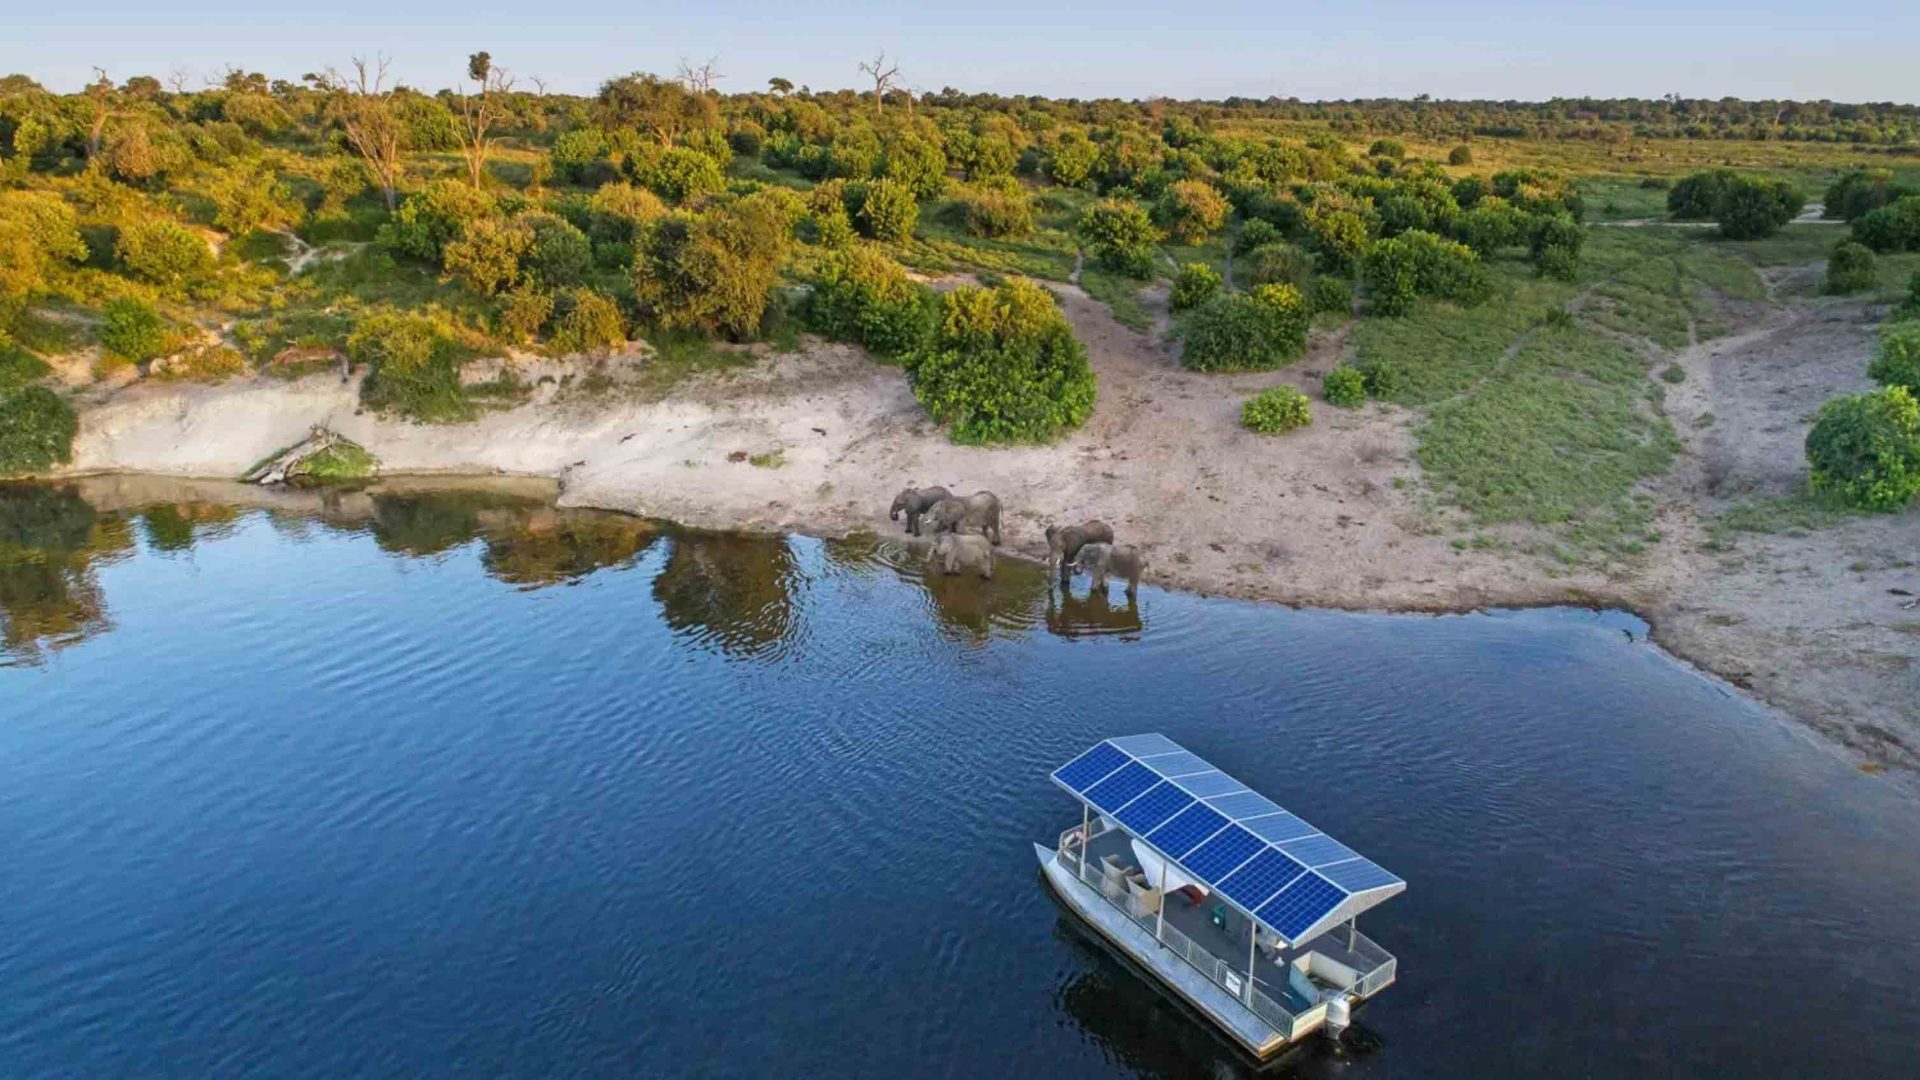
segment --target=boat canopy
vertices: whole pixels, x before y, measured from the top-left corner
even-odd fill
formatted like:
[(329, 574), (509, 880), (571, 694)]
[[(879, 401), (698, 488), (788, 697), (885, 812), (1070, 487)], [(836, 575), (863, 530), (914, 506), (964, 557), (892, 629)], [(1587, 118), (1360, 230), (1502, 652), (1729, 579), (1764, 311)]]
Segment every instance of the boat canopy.
[(1183, 874), (1210, 889), (1291, 947), (1310, 940), (1405, 890), (1406, 883), (1161, 734), (1151, 733), (1106, 739), (1050, 774), (1055, 783), (1165, 858)]

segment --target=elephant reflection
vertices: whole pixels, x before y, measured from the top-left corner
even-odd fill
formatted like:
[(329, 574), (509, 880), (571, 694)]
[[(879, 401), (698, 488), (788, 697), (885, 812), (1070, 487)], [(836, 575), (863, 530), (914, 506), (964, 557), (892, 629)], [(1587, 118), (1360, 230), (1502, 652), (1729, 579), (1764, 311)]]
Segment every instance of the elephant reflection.
[(789, 639), (797, 629), (798, 617), (795, 596), (803, 580), (788, 542), (784, 537), (677, 530), (670, 535), (667, 561), (653, 583), (653, 593), (669, 626), (732, 656), (760, 656)]
[(1092, 590), (1083, 598), (1077, 598), (1064, 588), (1056, 595), (1050, 588), (1045, 622), (1050, 633), (1065, 637), (1139, 633), (1144, 625), (1136, 597), (1127, 595), (1123, 606), (1115, 606), (1106, 590)]

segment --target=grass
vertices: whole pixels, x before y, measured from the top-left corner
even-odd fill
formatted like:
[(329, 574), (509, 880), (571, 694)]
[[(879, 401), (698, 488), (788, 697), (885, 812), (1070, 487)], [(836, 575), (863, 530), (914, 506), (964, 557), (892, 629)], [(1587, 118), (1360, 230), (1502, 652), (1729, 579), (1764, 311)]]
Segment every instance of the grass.
[(1591, 229), (1582, 261), (1581, 281), (1588, 287), (1588, 302), (1583, 314), (1599, 326), (1628, 336), (1645, 338), (1665, 349), (1676, 349), (1729, 332), (1730, 323), (1720, 309), (1725, 299), (1763, 301), (1765, 291), (1752, 264), (1731, 248), (1731, 242), (1712, 241), (1671, 229)]
[(753, 455), (748, 458), (748, 463), (754, 467), (770, 469), (780, 469), (786, 464), (784, 448), (777, 448), (771, 451)]
[(754, 361), (753, 355), (743, 350), (723, 349), (707, 335), (696, 330), (667, 330), (647, 333), (646, 340), (654, 348), (654, 354), (645, 367), (639, 386), (649, 395), (664, 394), (683, 381), (702, 374), (727, 371), (751, 365)]
[(1548, 327), (1531, 335), (1474, 390), (1437, 404), (1417, 430), (1417, 458), (1433, 486), (1481, 526), (1521, 522), (1553, 528), (1559, 540), (1554, 553), (1564, 561), (1637, 553), (1653, 540), (1651, 500), (1638, 490), (1642, 481), (1666, 471), (1680, 445), (1669, 423), (1644, 408), (1645, 372), (1639, 356), (1591, 329)]
[(1759, 498), (1736, 503), (1717, 516), (1711, 526), (1711, 540), (1717, 546), (1724, 546), (1734, 533), (1799, 535), (1833, 525), (1847, 518), (1851, 512), (1838, 502), (1803, 492), (1790, 495)]
[(1137, 298), (1142, 285), (1140, 281), (1090, 267), (1083, 267), (1080, 278), (1080, 286), (1089, 296), (1107, 305), (1116, 321), (1137, 332), (1146, 333), (1152, 326), (1152, 316)]
[(1388, 399), (1400, 405), (1424, 407), (1469, 390), (1491, 373), (1502, 356), (1516, 340), (1570, 300), (1576, 291), (1570, 284), (1538, 279), (1523, 267), (1509, 262), (1494, 264), (1501, 293), (1483, 305), (1463, 309), (1447, 303), (1425, 302), (1407, 317), (1362, 319), (1352, 331), (1357, 360), (1363, 365), (1384, 360), (1393, 365), (1400, 375), (1399, 384)]
[(336, 483), (363, 480), (373, 477), (378, 472), (378, 460), (373, 454), (357, 444), (342, 440), (304, 459), (289, 473), (310, 481), (322, 483)]

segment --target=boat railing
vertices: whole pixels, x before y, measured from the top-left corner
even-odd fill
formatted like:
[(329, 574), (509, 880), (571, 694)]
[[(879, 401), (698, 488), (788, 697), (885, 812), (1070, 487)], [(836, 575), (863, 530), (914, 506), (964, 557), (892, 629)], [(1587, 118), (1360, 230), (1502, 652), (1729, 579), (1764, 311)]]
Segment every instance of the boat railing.
[[(1154, 912), (1137, 910), (1128, 894), (1110, 895), (1105, 886), (1106, 870), (1100, 862), (1082, 859), (1078, 839), (1079, 827), (1062, 832), (1058, 849), (1059, 861), (1104, 900), (1150, 933), (1157, 935), (1161, 944), (1250, 1009), (1286, 1040), (1293, 1039), (1297, 1031), (1318, 1020), (1324, 1011), (1324, 1005), (1316, 1005), (1301, 1017), (1292, 1014), (1261, 990), (1257, 983), (1249, 991), (1244, 964), (1237, 966), (1195, 942), (1177, 928), (1158, 919)], [(1104, 831), (1096, 818), (1091, 827), (1095, 839)]]
[(1352, 926), (1343, 926), (1328, 932), (1305, 945), (1308, 955), (1308, 973), (1325, 983), (1345, 989), (1359, 997), (1368, 997), (1393, 982), (1396, 974), (1397, 961), (1390, 953)]

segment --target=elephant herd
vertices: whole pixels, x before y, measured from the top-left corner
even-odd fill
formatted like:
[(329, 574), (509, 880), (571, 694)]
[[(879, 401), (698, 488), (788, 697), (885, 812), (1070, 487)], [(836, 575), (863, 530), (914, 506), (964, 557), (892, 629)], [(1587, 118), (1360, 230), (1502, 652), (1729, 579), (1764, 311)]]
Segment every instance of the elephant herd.
[[(950, 575), (970, 571), (987, 580), (992, 577), (995, 547), (1001, 543), (1001, 503), (991, 492), (983, 491), (957, 498), (946, 487), (909, 487), (901, 491), (890, 508), (889, 519), (898, 521), (904, 513), (906, 534), (923, 536), (923, 526), (930, 524), (935, 540), (926, 562), (929, 569)], [(1105, 592), (1109, 575), (1126, 580), (1126, 595), (1135, 596), (1148, 560), (1136, 546), (1115, 543), (1113, 530), (1104, 522), (1094, 520), (1063, 527), (1049, 525), (1046, 529), (1049, 569), (1057, 569), (1062, 589), (1067, 587), (1075, 568), (1089, 573), (1093, 589)]]

